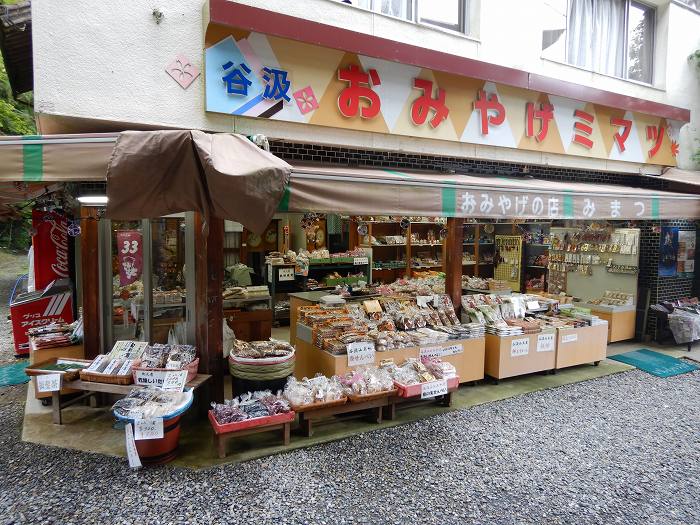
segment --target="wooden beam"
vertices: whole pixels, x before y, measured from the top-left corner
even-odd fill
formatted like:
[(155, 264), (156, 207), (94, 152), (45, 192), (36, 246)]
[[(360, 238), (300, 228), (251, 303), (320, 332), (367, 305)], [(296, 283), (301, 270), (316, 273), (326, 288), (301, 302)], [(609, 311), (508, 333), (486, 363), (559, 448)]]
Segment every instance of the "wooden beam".
[(463, 219), (459, 218), (447, 218), (447, 224), (448, 236), (447, 234), (445, 253), (446, 251), (445, 266), (446, 274), (445, 289), (446, 293), (451, 299), (458, 315), (461, 307), (462, 283), (462, 261), (463, 239)]
[[(101, 304), (99, 291), (100, 287), (99, 258), (98, 215), (98, 207), (80, 207), (81, 233), (80, 239), (81, 247), (81, 280), (84, 333), (84, 350), (86, 359), (92, 359), (101, 353), (100, 342), (100, 326)], [(112, 264), (109, 260), (106, 264)]]
[(204, 219), (201, 214), (195, 213), (195, 279), (196, 283), (195, 298), (195, 329), (196, 345), (200, 353), (200, 372), (212, 375), (209, 392), (210, 400), (220, 402), (224, 401), (224, 387), (223, 376), (224, 372), (223, 343), (223, 315), (222, 290), (224, 267), (223, 255), (224, 223), (223, 219), (211, 218), (208, 223), (208, 236), (203, 231)]

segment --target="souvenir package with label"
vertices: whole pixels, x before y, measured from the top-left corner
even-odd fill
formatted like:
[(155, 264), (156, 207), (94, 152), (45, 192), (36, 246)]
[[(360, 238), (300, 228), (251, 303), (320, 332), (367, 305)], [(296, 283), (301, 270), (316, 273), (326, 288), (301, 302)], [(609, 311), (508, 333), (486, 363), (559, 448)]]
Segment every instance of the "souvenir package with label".
[(225, 424), (275, 415), (290, 412), (291, 410), (288, 400), (280, 395), (274, 395), (270, 390), (263, 391), (249, 392), (231, 400), (228, 400), (223, 403), (211, 403), (213, 415), (219, 424)]
[(397, 383), (404, 385), (412, 385), (434, 381), (437, 379), (434, 375), (419, 359), (409, 358), (400, 365), (396, 365), (391, 363), (383, 367)]
[(135, 388), (125, 397), (119, 400), (112, 406), (112, 410), (118, 415), (126, 418), (135, 419), (151, 418), (167, 416), (174, 413), (183, 408), (191, 401), (192, 395), (190, 392), (181, 392), (165, 391), (148, 388)]
[(157, 344), (147, 346), (142, 355), (141, 360), (140, 367), (145, 368), (176, 368), (180, 369), (190, 364), (196, 357), (196, 350), (194, 346), (188, 345), (179, 345)]
[(383, 368), (373, 367), (360, 367), (353, 371), (349, 371), (340, 381), (344, 388), (346, 394), (359, 395), (364, 395), (393, 390), (394, 386), (393, 379), (387, 370)]
[(318, 375), (312, 379), (304, 378), (300, 381), (293, 377), (289, 377), (283, 393), (283, 395), (293, 406), (302, 406), (316, 403), (320, 403), (340, 400), (345, 397), (344, 388), (338, 376), (334, 376), (330, 378), (322, 375)]
[(448, 379), (456, 376), (456, 368), (450, 363), (437, 358), (425, 357), (421, 358), (422, 363), (427, 369), (431, 373), (438, 379)]
[(231, 350), (231, 355), (243, 358), (258, 358), (285, 357), (294, 353), (294, 347), (287, 342), (273, 339), (265, 341), (256, 341), (248, 342), (236, 339)]

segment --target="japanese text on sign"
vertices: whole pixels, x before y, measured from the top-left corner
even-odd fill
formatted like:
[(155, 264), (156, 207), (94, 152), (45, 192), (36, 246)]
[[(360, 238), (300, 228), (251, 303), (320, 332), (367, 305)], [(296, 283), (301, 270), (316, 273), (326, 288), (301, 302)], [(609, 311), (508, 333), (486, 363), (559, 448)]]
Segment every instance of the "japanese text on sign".
[(125, 439), (126, 449), (129, 465), (132, 468), (139, 468), (142, 466), (135, 443), (133, 427), (131, 423), (127, 423), (125, 427)]
[(291, 268), (278, 268), (278, 279), (280, 282), (293, 281), (295, 280), (294, 268), (290, 267)]
[(447, 346), (442, 346), (421, 347), (419, 351), (419, 358), (428, 357), (432, 357), (430, 358), (449, 356), (458, 354), (463, 353), (463, 348), (461, 344), (456, 344)]
[(427, 399), (436, 397), (448, 394), (448, 387), (446, 379), (440, 379), (438, 380), (421, 384), (421, 399)]
[(561, 341), (563, 344), (567, 343), (576, 342), (578, 338), (578, 334), (574, 333), (575, 334), (567, 334), (563, 335)]
[(354, 257), (353, 262), (354, 265), (364, 265), (368, 264), (369, 260), (368, 257)]
[(537, 352), (550, 352), (555, 350), (555, 333), (543, 333), (538, 335), (537, 346)]
[(515, 339), (511, 341), (511, 357), (517, 357), (527, 355), (529, 352), (529, 338), (525, 338)]
[(36, 383), (37, 391), (42, 393), (46, 392), (50, 392), (59, 391), (61, 387), (61, 378), (62, 374), (41, 374), (36, 376)]
[(373, 342), (354, 342), (347, 345), (348, 366), (350, 367), (367, 364), (374, 364), (375, 358), (375, 346)]
[(163, 390), (182, 391), (186, 382), (187, 374), (187, 370), (175, 370), (171, 371), (153, 370), (134, 370), (135, 385), (159, 388)]
[(159, 417), (154, 418), (140, 419), (134, 419), (134, 440), (159, 439), (163, 438), (164, 434), (164, 430), (163, 419)]

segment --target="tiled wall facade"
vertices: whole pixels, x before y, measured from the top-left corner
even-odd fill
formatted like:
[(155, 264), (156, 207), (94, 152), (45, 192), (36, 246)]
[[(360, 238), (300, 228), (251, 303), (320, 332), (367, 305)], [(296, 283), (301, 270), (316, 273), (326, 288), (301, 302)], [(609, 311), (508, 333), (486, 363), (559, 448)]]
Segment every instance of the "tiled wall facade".
[[(504, 175), (523, 172), (526, 168), (533, 177), (556, 181), (570, 181), (626, 185), (661, 190), (666, 189), (666, 181), (632, 175), (543, 166), (534, 166), (488, 160), (481, 160), (447, 157), (335, 147), (285, 141), (271, 141), (270, 146), (272, 153), (292, 163), (324, 163), (355, 167), (431, 170), (443, 172), (455, 171), (461, 173)], [(650, 305), (659, 301), (676, 299), (695, 294), (694, 278), (658, 277), (658, 266), (660, 234), (654, 232), (654, 226), (677, 226), (682, 230), (695, 230), (697, 225), (694, 221), (678, 220), (674, 221), (644, 221), (636, 225), (641, 228), (640, 265), (639, 284), (640, 292), (638, 304), (642, 310), (645, 306), (647, 289), (650, 295)], [(656, 319), (649, 315), (646, 333), (654, 338), (656, 332)], [(643, 320), (642, 311), (637, 319)], [(643, 328), (639, 325), (638, 332)]]

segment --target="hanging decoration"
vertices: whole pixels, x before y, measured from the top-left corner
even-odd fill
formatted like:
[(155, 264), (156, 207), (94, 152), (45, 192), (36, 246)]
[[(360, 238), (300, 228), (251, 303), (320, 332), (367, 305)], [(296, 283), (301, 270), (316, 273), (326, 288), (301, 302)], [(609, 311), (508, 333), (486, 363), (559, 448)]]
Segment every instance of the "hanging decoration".
[(81, 233), (81, 228), (80, 221), (78, 220), (74, 220), (69, 224), (68, 229), (68, 235), (71, 237), (78, 237)]
[(447, 237), (448, 236), (448, 232), (447, 228), (443, 228), (439, 231), (439, 235), (440, 239), (444, 241)]
[(312, 228), (323, 218), (323, 214), (309, 212), (304, 214), (301, 220), (301, 226), (303, 230), (308, 230)]
[(405, 218), (402, 218), (400, 222), (400, 226), (402, 230), (406, 230), (408, 229), (410, 225), (410, 221), (408, 218), (404, 217)]
[(368, 234), (368, 227), (366, 223), (359, 223), (357, 227), (357, 231), (359, 235), (364, 236)]

